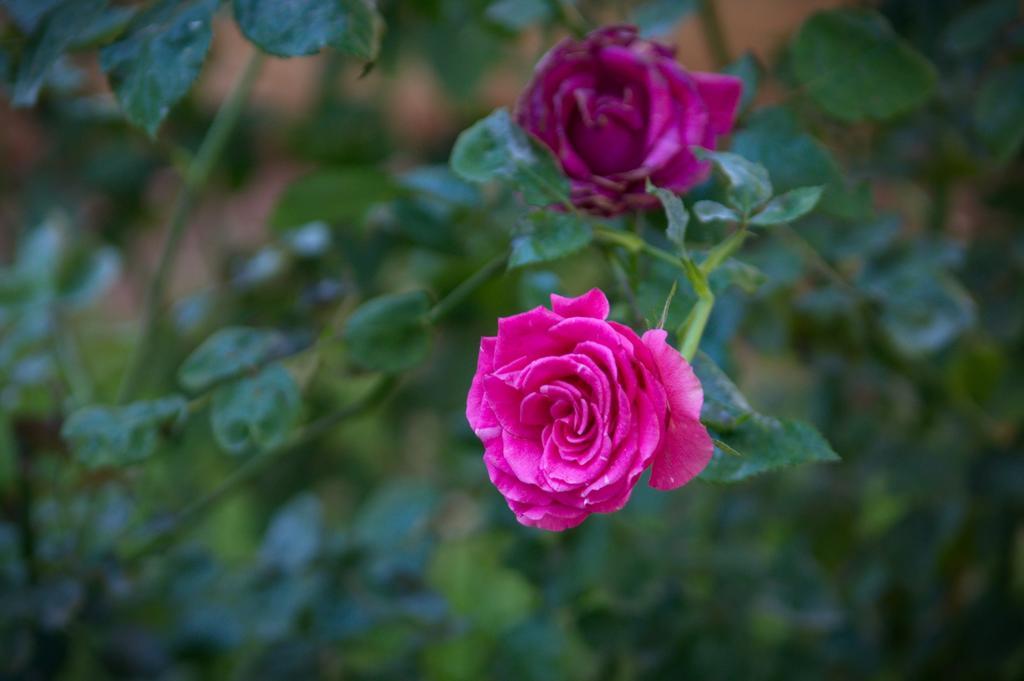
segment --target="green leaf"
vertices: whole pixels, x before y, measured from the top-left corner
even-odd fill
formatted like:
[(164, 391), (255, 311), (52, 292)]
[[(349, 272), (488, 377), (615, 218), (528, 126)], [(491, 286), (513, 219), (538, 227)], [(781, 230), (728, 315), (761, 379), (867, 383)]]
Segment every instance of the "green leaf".
[(76, 308), (82, 308), (92, 303), (113, 285), (121, 271), (121, 261), (119, 255), (115, 249), (107, 247), (94, 251), (79, 254), (62, 268), (58, 285), (58, 294), (63, 304)]
[(816, 206), (822, 194), (824, 188), (820, 186), (798, 188), (775, 197), (750, 219), (750, 225), (767, 226), (790, 223), (806, 215)]
[(270, 219), (271, 227), (278, 230), (297, 228), (318, 220), (337, 223), (355, 222), (361, 220), (371, 206), (394, 199), (401, 191), (391, 175), (375, 168), (354, 166), (345, 168), (335, 168), (315, 171), (296, 180), (285, 189), (278, 201)]
[(81, 32), (87, 28), (103, 11), (108, 0), (65, 0), (46, 14), (41, 23), (32, 34), (22, 54), (15, 82), (12, 100), (15, 106), (31, 106), (35, 104), (40, 89), (50, 69)]
[(649, 0), (631, 9), (628, 23), (635, 25), (639, 29), (641, 36), (646, 38), (664, 36), (670, 34), (681, 21), (691, 14), (697, 11), (699, 0)]
[(92, 48), (109, 43), (116, 38), (127, 28), (131, 21), (141, 9), (137, 6), (114, 6), (106, 9), (78, 34), (70, 48), (74, 50), (78, 50)]
[(513, 121), (507, 109), (500, 108), (462, 132), (455, 142), (450, 159), (450, 164), (455, 173), (468, 181), (482, 183), (498, 180), (509, 182), (529, 204), (543, 206), (569, 203), (570, 185), (551, 153), (531, 137)]
[(45, 17), (47, 13), (68, 0), (0, 0), (0, 7), (4, 8), (19, 28), (25, 33), (33, 33)]
[(271, 567), (284, 574), (293, 575), (299, 572), (314, 560), (320, 551), (324, 528), (323, 507), (317, 496), (311, 492), (305, 492), (296, 496), (274, 514), (265, 533), (259, 552), (260, 564)]
[(352, 360), (366, 369), (393, 372), (398, 372), (412, 367), (425, 360), (430, 348), (430, 335), (426, 320), (430, 307), (430, 299), (425, 292), (416, 291), (407, 293), (387, 295), (372, 299), (360, 306), (349, 318), (344, 334)]
[(213, 394), (211, 410), (211, 424), (214, 436), (220, 447), (232, 454), (251, 453), (268, 449), (283, 443), (291, 432), (297, 420), (301, 405), (298, 387), (288, 371), (281, 364), (271, 364), (254, 376), (240, 379), (218, 387)]
[(759, 288), (767, 282), (768, 278), (761, 270), (754, 266), (731, 257), (716, 268), (709, 276), (712, 289), (716, 293), (734, 285), (746, 293), (753, 294), (757, 292)]
[(214, 385), (253, 370), (282, 355), (286, 345), (284, 336), (273, 330), (244, 327), (228, 327), (218, 331), (208, 338), (185, 359), (178, 371), (178, 381), (188, 392), (197, 393), (206, 390)]
[(719, 431), (731, 431), (756, 413), (736, 386), (708, 355), (703, 352), (697, 352), (692, 363), (692, 367), (704, 390), (704, 401), (701, 414), (701, 420)]
[(421, 166), (402, 174), (399, 180), (401, 186), (426, 198), (435, 199), (450, 206), (468, 207), (479, 206), (481, 197), (479, 189), (475, 186), (456, 176), (449, 167), (442, 165)]
[(975, 103), (973, 114), (976, 128), (982, 140), (1000, 162), (1007, 162), (1018, 154), (1024, 139), (1024, 63), (1017, 63), (998, 69), (984, 81)]
[(69, 416), (62, 428), (61, 435), (68, 443), (80, 464), (90, 468), (126, 465), (144, 460), (155, 451), (159, 438), (159, 426), (174, 420), (184, 418), (186, 411), (186, 401), (180, 396), (175, 395), (156, 400), (136, 402), (120, 407), (90, 406), (76, 411)]
[(218, 4), (217, 0), (161, 0), (134, 18), (122, 38), (101, 50), (101, 66), (110, 79), (116, 95), (127, 118), (154, 136), (172, 106), (186, 94), (199, 73), (209, 48), (212, 37), (211, 21)]
[(345, 54), (368, 61), (374, 61), (379, 50), (382, 22), (370, 0), (289, 0), (285, 2), (278, 0), (234, 0), (233, 7), (236, 20), (244, 35), (264, 51), (277, 56), (289, 57), (315, 54), (325, 47), (332, 47)]
[(546, 0), (496, 0), (487, 7), (484, 14), (487, 20), (510, 31), (518, 32), (533, 24), (547, 22), (554, 16), (551, 4)]
[(646, 191), (657, 197), (661, 203), (666, 214), (668, 224), (666, 234), (669, 239), (685, 253), (685, 243), (686, 231), (689, 220), (689, 215), (680, 197), (670, 190), (654, 186), (648, 178)]
[(438, 500), (437, 492), (422, 481), (396, 480), (375, 491), (361, 507), (353, 522), (352, 529), (352, 539), (357, 544), (382, 554), (397, 550), (423, 534), (427, 527)]
[(718, 221), (723, 222), (739, 222), (743, 217), (735, 210), (715, 201), (707, 200), (702, 200), (696, 202), (693, 206), (693, 211), (698, 221), (705, 223)]
[(742, 481), (753, 476), (806, 463), (840, 461), (839, 457), (816, 429), (804, 422), (792, 420), (780, 420), (756, 414), (741, 423), (731, 432), (721, 435), (720, 439), (725, 448), (716, 447), (711, 461), (699, 477), (704, 481), (718, 483), (733, 483)]
[(741, 156), (764, 165), (769, 172), (775, 191), (782, 192), (810, 185), (826, 185), (820, 204), (820, 210), (833, 216), (848, 219), (866, 219), (871, 213), (870, 195), (849, 190), (839, 165), (831, 153), (814, 138), (802, 130), (792, 115), (786, 109), (776, 107), (761, 109), (751, 116), (745, 127), (734, 135), (731, 148)]
[(968, 8), (946, 27), (943, 37), (943, 43), (950, 52), (961, 56), (980, 51), (991, 46), (1001, 32), (1019, 16), (1019, 0), (990, 0)]
[(699, 158), (709, 160), (713, 163), (717, 171), (726, 179), (728, 186), (727, 199), (730, 205), (743, 215), (748, 215), (769, 200), (772, 195), (772, 185), (766, 168), (760, 164), (752, 162), (733, 152), (711, 151), (695, 146), (694, 151)]
[(529, 232), (513, 241), (508, 267), (512, 269), (563, 258), (584, 248), (590, 243), (593, 237), (590, 225), (584, 220), (575, 214), (541, 211), (529, 215)]
[(881, 307), (881, 324), (894, 345), (903, 353), (910, 356), (930, 353), (942, 349), (974, 325), (976, 318), (976, 306), (970, 296), (956, 280), (938, 269), (915, 260), (909, 260), (880, 271), (864, 273), (865, 287), (877, 300)]
[(762, 69), (756, 57), (748, 51), (739, 59), (723, 68), (723, 72), (740, 78), (743, 84), (741, 98), (738, 109), (742, 113), (749, 108), (757, 94), (761, 77)]
[(499, 634), (527, 618), (539, 602), (531, 583), (520, 574), (499, 564), (492, 543), (482, 538), (440, 545), (428, 570), (428, 583), (446, 597), (453, 612), (470, 618), (476, 626), (492, 634)]
[(813, 100), (828, 113), (844, 121), (852, 122), (867, 119), (882, 120), (906, 113), (924, 104), (934, 92), (937, 78), (934, 67), (895, 33), (885, 18), (871, 10), (843, 9), (815, 14), (804, 23), (793, 44), (793, 62), (796, 76)]

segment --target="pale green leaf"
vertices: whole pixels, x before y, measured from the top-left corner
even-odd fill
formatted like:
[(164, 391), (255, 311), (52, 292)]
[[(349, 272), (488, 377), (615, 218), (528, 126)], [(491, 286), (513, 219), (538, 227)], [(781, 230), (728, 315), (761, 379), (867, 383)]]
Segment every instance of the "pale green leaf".
[(797, 188), (773, 198), (749, 220), (750, 224), (758, 226), (769, 226), (790, 223), (804, 216), (814, 209), (823, 193), (823, 186)]

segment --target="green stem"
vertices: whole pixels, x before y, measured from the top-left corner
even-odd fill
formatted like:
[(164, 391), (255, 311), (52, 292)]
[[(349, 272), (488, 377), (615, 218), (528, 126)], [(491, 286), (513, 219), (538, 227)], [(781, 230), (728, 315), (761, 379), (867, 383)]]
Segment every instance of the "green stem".
[(693, 358), (698, 348), (713, 308), (715, 300), (708, 281), (710, 274), (738, 250), (749, 234), (746, 224), (742, 223), (737, 230), (710, 251), (706, 260), (698, 267), (690, 260), (671, 253), (648, 243), (636, 234), (598, 226), (594, 230), (594, 234), (598, 241), (612, 245), (619, 246), (634, 254), (641, 252), (674, 266), (684, 273), (699, 298), (683, 326), (684, 330), (680, 350), (681, 354), (689, 361)]
[(283, 444), (255, 455), (239, 466), (212, 490), (188, 504), (166, 523), (136, 546), (125, 553), (125, 561), (135, 560), (163, 546), (181, 532), (195, 526), (196, 521), (222, 501), (241, 489), (288, 455), (300, 451), (308, 451), (307, 445), (318, 439), (344, 421), (365, 413), (382, 402), (391, 393), (398, 381), (393, 377), (382, 377), (366, 395), (354, 403), (311, 423)]
[(262, 63), (262, 54), (256, 50), (228, 98), (218, 112), (184, 177), (184, 182), (176, 198), (167, 233), (154, 274), (147, 289), (144, 303), (141, 334), (129, 361), (128, 367), (118, 391), (117, 402), (130, 401), (137, 391), (156, 339), (156, 327), (168, 280), (187, 225), (188, 217), (201, 189), (208, 179), (242, 113), (243, 108)]
[(60, 309), (55, 309), (52, 315), (54, 322), (54, 329), (53, 340), (54, 352), (68, 386), (74, 407), (80, 407), (93, 402), (93, 380), (83, 363), (81, 354), (72, 328), (65, 314)]
[(711, 55), (717, 67), (721, 68), (730, 63), (731, 59), (716, 5), (714, 0), (699, 0), (700, 12), (700, 17), (704, 35), (707, 41)]
[(749, 233), (745, 222), (740, 224), (739, 228), (728, 237), (710, 250), (707, 257), (701, 265), (700, 268), (705, 275), (709, 275), (735, 253), (742, 245)]
[(426, 321), (432, 324), (437, 322), (472, 295), (479, 288), (503, 271), (508, 259), (508, 255), (503, 253), (488, 262), (476, 272), (457, 286), (436, 304), (431, 309), (427, 314)]
[(634, 233), (626, 232), (599, 226), (593, 229), (595, 238), (599, 241), (607, 244), (619, 246), (631, 253), (642, 252), (653, 258), (661, 260), (674, 267), (685, 271), (683, 260), (677, 255), (648, 243)]
[(680, 353), (689, 362), (693, 360), (700, 343), (715, 302), (714, 295), (709, 291), (700, 297), (692, 309), (684, 325), (685, 331), (680, 347)]

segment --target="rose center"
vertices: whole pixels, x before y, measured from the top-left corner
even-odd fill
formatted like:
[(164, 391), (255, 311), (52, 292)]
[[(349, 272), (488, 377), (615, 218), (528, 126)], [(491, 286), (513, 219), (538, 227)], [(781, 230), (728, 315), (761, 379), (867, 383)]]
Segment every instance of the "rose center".
[(594, 174), (610, 175), (635, 169), (643, 162), (645, 129), (642, 112), (636, 107), (636, 99), (628, 87), (619, 94), (600, 94), (588, 89), (577, 90), (575, 94), (576, 104), (576, 114), (569, 123), (568, 134), (573, 147)]

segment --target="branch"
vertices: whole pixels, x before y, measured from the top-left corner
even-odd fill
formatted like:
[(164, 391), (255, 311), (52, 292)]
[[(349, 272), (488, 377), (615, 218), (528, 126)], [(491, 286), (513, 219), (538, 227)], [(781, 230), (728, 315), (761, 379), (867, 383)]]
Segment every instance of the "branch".
[(167, 233), (154, 274), (146, 291), (141, 334), (129, 361), (128, 368), (118, 389), (117, 402), (121, 403), (131, 400), (137, 391), (156, 339), (156, 327), (169, 276), (187, 225), (187, 220), (199, 192), (208, 179), (240, 116), (262, 62), (262, 54), (255, 50), (228, 98), (219, 110), (185, 176), (183, 185), (176, 198)]
[(398, 381), (392, 377), (384, 377), (360, 400), (320, 419), (311, 423), (283, 444), (254, 455), (238, 467), (212, 490), (187, 505), (136, 546), (124, 553), (124, 561), (134, 561), (163, 546), (183, 531), (195, 526), (196, 521), (222, 501), (253, 481), (275, 464), (285, 459), (288, 455), (297, 451), (306, 451), (305, 446), (320, 438), (342, 422), (365, 413), (383, 402), (391, 393)]

